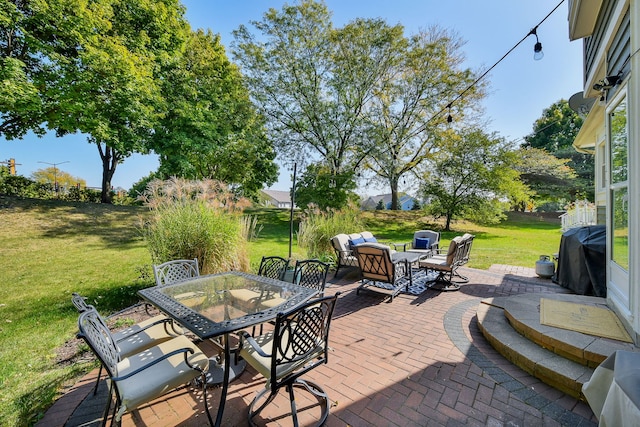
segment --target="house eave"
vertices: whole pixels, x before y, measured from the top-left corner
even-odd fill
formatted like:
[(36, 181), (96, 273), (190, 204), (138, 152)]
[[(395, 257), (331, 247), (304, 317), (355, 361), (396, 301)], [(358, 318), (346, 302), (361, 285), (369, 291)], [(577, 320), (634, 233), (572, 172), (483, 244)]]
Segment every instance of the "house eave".
[(568, 17), (569, 25), (569, 39), (572, 41), (592, 35), (594, 30), (598, 15), (603, 2), (602, 0), (569, 0), (569, 7)]
[(596, 136), (604, 124), (604, 106), (599, 103), (601, 102), (595, 102), (585, 120), (572, 145), (579, 152), (589, 154), (594, 154), (595, 152)]

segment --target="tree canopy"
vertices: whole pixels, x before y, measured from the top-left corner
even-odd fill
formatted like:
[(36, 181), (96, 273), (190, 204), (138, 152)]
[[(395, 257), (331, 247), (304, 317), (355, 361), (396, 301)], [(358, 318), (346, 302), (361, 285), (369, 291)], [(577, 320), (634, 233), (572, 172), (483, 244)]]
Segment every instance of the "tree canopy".
[(478, 129), (469, 128), (458, 131), (450, 131), (443, 135), (439, 150), (435, 152), (429, 163), (429, 170), (424, 178), (422, 193), (429, 203), (426, 209), (432, 214), (446, 218), (445, 229), (449, 231), (452, 220), (459, 217), (484, 222), (493, 222), (502, 218), (504, 209), (508, 202), (527, 200), (529, 196), (528, 188), (519, 180), (519, 173), (512, 167), (517, 161), (517, 154), (503, 139), (493, 135), (488, 135)]
[(67, 188), (78, 185), (82, 187), (86, 187), (86, 181), (81, 178), (73, 176), (67, 172), (55, 167), (49, 167), (42, 169), (38, 169), (31, 174), (31, 178), (37, 182), (42, 183), (50, 183), (54, 185), (56, 184), (62, 187), (67, 187)]
[(542, 111), (542, 116), (535, 121), (532, 134), (524, 137), (525, 141), (521, 146), (544, 150), (559, 159), (566, 159), (565, 165), (576, 173), (566, 176), (561, 166), (555, 174), (524, 173), (523, 178), (537, 193), (536, 200), (541, 201), (557, 201), (566, 203), (577, 198), (585, 198), (594, 199), (594, 156), (579, 152), (573, 147), (573, 143), (583, 123), (583, 119), (570, 108), (567, 100), (561, 99)]
[[(335, 176), (333, 182), (350, 182), (338, 177), (368, 168), (388, 185), (397, 199), (398, 178), (418, 166), (431, 152), (434, 135), (443, 122), (443, 117), (436, 117), (475, 77), (471, 71), (459, 68), (463, 58), (459, 51), (462, 43), (455, 35), (435, 27), (407, 38), (401, 25), (388, 25), (383, 19), (356, 19), (339, 28), (333, 26), (330, 12), (322, 1), (304, 0), (294, 5), (286, 5), (279, 11), (271, 8), (261, 20), (251, 22), (258, 35), (243, 26), (234, 32), (233, 52), (245, 75), (253, 98), (267, 119), (267, 131), (282, 158), (302, 164), (322, 163), (322, 170)], [(454, 106), (461, 111), (483, 93), (478, 86)], [(347, 188), (336, 187), (336, 191), (348, 192)]]
[(272, 183), (276, 178), (275, 154), (264, 134), (262, 118), (253, 109), (239, 72), (227, 59), (218, 37), (206, 32), (193, 32), (184, 16), (184, 8), (178, 0), (98, 0), (87, 2), (76, 0), (34, 0), (23, 2), (4, 2), (0, 12), (0, 135), (8, 139), (21, 138), (30, 130), (41, 136), (48, 130), (55, 130), (57, 136), (79, 132), (88, 135), (88, 142), (96, 145), (102, 161), (102, 202), (110, 202), (111, 181), (118, 164), (133, 153), (147, 153), (154, 148), (162, 156), (161, 165), (165, 175), (173, 174), (196, 178), (204, 177), (224, 180), (246, 192), (255, 192), (265, 183)]
[(277, 167), (274, 162), (275, 152), (264, 131), (264, 120), (256, 111), (250, 99), (239, 70), (227, 57), (219, 36), (207, 31), (198, 30), (191, 33), (179, 62), (174, 63), (163, 81), (163, 94), (167, 101), (166, 112), (159, 122), (151, 139), (151, 148), (160, 155), (159, 177), (165, 179), (171, 176), (178, 176), (190, 179), (209, 178), (224, 182), (248, 196), (254, 195), (265, 184), (270, 185), (277, 180)]

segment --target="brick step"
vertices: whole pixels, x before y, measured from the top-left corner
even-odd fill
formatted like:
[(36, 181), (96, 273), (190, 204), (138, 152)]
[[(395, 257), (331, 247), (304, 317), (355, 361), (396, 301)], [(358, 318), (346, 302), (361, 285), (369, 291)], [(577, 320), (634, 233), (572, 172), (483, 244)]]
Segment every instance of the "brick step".
[(577, 398), (583, 398), (581, 391), (582, 384), (590, 378), (596, 366), (617, 350), (639, 351), (634, 345), (610, 339), (602, 338), (540, 324), (540, 297), (551, 298), (578, 303), (602, 304), (602, 298), (565, 294), (525, 294), (509, 297), (488, 298), (482, 301), (477, 310), (478, 327), (493, 347), (512, 363), (549, 385), (567, 394)]

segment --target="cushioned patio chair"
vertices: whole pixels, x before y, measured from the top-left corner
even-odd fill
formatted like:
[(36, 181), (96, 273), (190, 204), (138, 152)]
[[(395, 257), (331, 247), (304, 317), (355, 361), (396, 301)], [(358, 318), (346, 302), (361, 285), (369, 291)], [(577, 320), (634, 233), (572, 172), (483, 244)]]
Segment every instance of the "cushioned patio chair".
[[(432, 281), (442, 284), (441, 290), (449, 291), (450, 290), (458, 290), (460, 284), (468, 282), (468, 278), (459, 274), (458, 268), (468, 262), (470, 252), (474, 237), (473, 235), (467, 233), (462, 236), (455, 237), (450, 243), (446, 253), (440, 253), (420, 261), (420, 267), (437, 273), (436, 278)], [(458, 280), (453, 278), (458, 276)]]
[(256, 426), (254, 419), (276, 396), (279, 390), (284, 387), (289, 395), (293, 425), (298, 426), (297, 411), (294, 395), (294, 388), (304, 388), (318, 400), (320, 411), (318, 425), (322, 425), (326, 422), (329, 412), (328, 396), (320, 386), (310, 381), (301, 379), (302, 375), (319, 366), (328, 362), (328, 341), (331, 318), (339, 292), (333, 296), (313, 300), (300, 307), (277, 315), (273, 331), (254, 338), (245, 331), (240, 334), (240, 349), (239, 356), (266, 378), (265, 388), (256, 395), (249, 407), (249, 424)]
[(429, 230), (419, 230), (414, 233), (413, 239), (411, 245), (410, 251), (421, 252), (426, 252), (437, 251), (439, 248), (440, 237), (440, 233), (435, 231)]
[(338, 276), (340, 269), (346, 267), (358, 267), (357, 259), (352, 252), (349, 241), (350, 241), (350, 236), (346, 234), (338, 234), (331, 239), (331, 243), (333, 247), (336, 252), (336, 269), (335, 273), (334, 278)]
[(363, 289), (367, 288), (370, 290), (383, 293), (390, 295), (390, 302), (392, 302), (395, 295), (399, 294), (403, 287), (407, 290), (410, 284), (410, 266), (406, 260), (396, 262), (392, 261), (392, 255), (393, 251), (387, 246), (379, 243), (363, 243), (354, 247), (353, 251), (358, 262), (361, 274), (361, 283), (357, 289), (357, 294)]
[[(202, 384), (206, 384), (206, 372), (210, 360), (186, 336), (182, 335), (127, 357), (122, 357), (110, 330), (105, 326), (97, 311), (89, 310), (80, 314), (78, 322), (79, 332), (77, 336), (85, 341), (107, 371), (110, 380), (109, 387), (109, 396), (104, 412), (102, 426), (106, 425), (114, 393), (116, 401), (113, 411), (112, 423), (120, 423), (122, 415), (200, 377)], [(203, 399), (210, 424), (213, 424), (207, 401), (205, 385)]]
[[(183, 330), (171, 319), (163, 315), (158, 315), (136, 324), (129, 326), (124, 329), (112, 333), (113, 339), (117, 347), (119, 357), (124, 358), (156, 345), (162, 342), (167, 341), (183, 334)], [(92, 310), (98, 313), (98, 319), (108, 328), (106, 321), (98, 312), (94, 306), (86, 303), (86, 299), (77, 293), (72, 293), (72, 302), (80, 314), (81, 313)], [(98, 385), (101, 378), (102, 368), (101, 364), (94, 388), (94, 395), (96, 394)]]
[(200, 275), (197, 257), (191, 260), (184, 259), (168, 261), (158, 265), (153, 265), (154, 276), (157, 286), (164, 286), (195, 277)]

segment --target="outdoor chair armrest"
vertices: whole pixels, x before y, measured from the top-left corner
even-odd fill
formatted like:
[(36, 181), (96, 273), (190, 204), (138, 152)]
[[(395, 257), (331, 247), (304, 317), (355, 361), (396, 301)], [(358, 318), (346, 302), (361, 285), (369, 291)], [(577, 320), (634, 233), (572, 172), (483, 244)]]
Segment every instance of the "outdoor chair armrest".
[(129, 334), (127, 334), (115, 340), (116, 344), (122, 341), (127, 340), (130, 336), (138, 334), (159, 324), (164, 324), (165, 331), (169, 334), (169, 326), (175, 332), (173, 333), (178, 333), (175, 328), (173, 319), (165, 317), (166, 318), (159, 319), (139, 329), (133, 331)]
[(410, 247), (411, 243), (412, 242), (405, 242), (403, 243), (390, 243), (390, 246), (393, 246), (393, 249), (397, 251), (401, 251), (397, 248), (401, 248), (402, 253), (403, 252), (405, 252), (407, 248), (408, 244)]
[(247, 331), (242, 331), (238, 333), (240, 337), (240, 342), (238, 346), (239, 349), (243, 348), (243, 341), (245, 341), (262, 357), (266, 357), (268, 358), (272, 356), (264, 352), (257, 342), (255, 340)]

